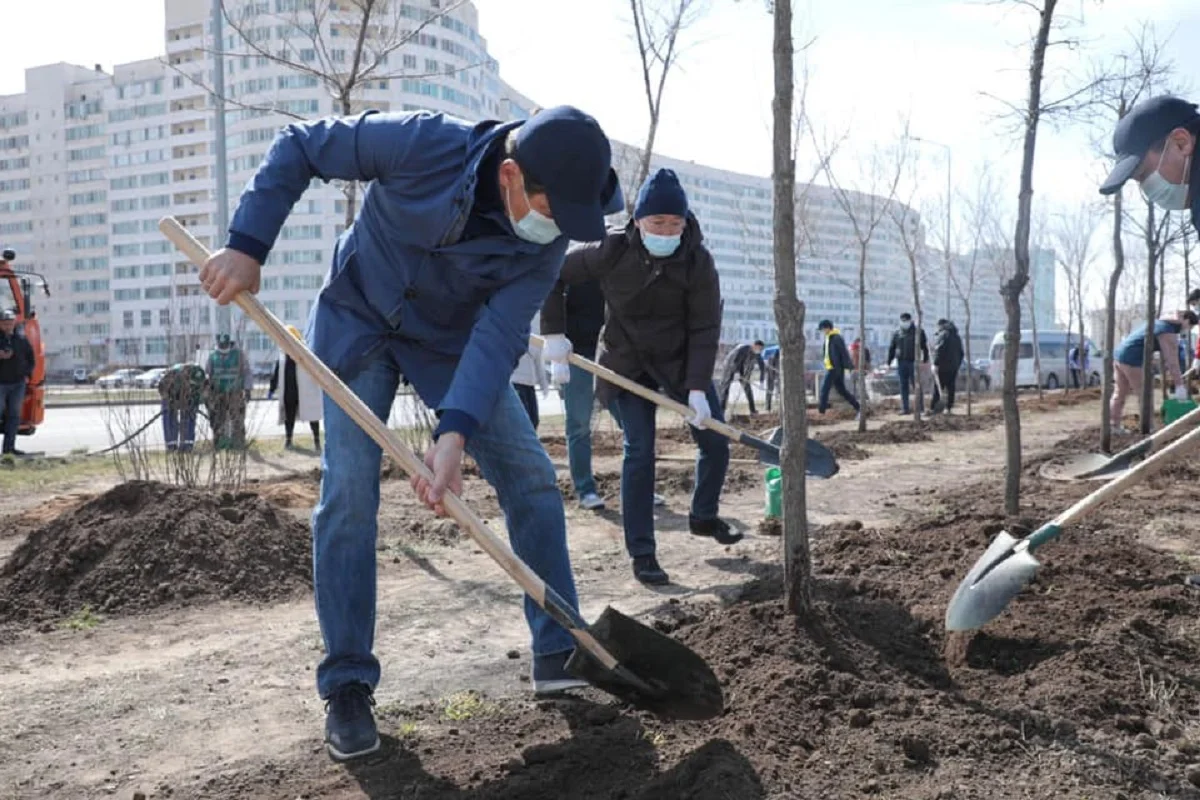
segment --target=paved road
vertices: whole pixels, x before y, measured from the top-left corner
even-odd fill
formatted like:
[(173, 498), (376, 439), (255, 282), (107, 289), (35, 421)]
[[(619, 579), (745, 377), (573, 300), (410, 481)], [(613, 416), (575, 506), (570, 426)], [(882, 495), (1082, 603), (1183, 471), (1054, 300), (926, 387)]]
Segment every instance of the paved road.
[[(48, 455), (65, 455), (76, 450), (96, 451), (106, 448), (137, 430), (159, 411), (157, 405), (128, 405), (123, 406), (55, 407), (46, 409), (44, 423), (32, 437), (20, 436), (16, 447), (27, 452), (43, 452)], [(283, 426), (278, 421), (278, 400), (254, 400), (247, 415), (247, 429), (250, 436), (270, 437), (283, 435)], [(539, 397), (540, 413), (545, 416), (562, 414), (562, 407), (557, 393), (552, 391), (548, 397)], [(400, 398), (390, 420), (393, 427), (413, 422), (412, 413), (406, 414), (408, 398)], [(163, 444), (161, 423), (156, 421), (141, 435), (147, 446), (161, 448)], [(307, 424), (297, 423), (298, 442), (306, 442), (309, 435)]]

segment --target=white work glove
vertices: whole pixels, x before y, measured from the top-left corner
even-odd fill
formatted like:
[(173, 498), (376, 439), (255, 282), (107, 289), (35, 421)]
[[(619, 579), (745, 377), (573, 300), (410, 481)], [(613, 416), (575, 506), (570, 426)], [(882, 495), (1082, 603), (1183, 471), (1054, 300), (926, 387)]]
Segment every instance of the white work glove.
[(543, 357), (556, 365), (566, 365), (568, 358), (572, 351), (572, 344), (563, 334), (552, 334), (544, 336)]
[(568, 364), (564, 363), (555, 362), (551, 364), (551, 377), (554, 385), (559, 386), (569, 383), (570, 377), (570, 369)]
[(1176, 387), (1174, 394), (1176, 400), (1182, 401), (1186, 401), (1190, 399), (1189, 391), (1185, 385), (1180, 385)]
[(688, 403), (694, 414), (689, 420), (689, 423), (698, 428), (703, 427), (704, 422), (711, 418), (711, 410), (705, 392), (697, 390), (690, 390), (688, 396)]

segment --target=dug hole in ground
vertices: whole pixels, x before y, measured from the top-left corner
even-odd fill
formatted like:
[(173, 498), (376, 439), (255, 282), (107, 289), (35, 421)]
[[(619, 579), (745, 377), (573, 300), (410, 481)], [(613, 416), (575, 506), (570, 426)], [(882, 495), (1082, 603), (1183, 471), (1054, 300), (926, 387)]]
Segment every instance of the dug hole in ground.
[[(630, 575), (618, 517), (619, 445), (613, 430), (598, 431), (595, 470), (610, 507), (599, 515), (567, 503), (571, 550), (586, 618), (611, 605), (676, 636), (711, 662), (724, 686), (728, 709), (717, 720), (672, 724), (621, 706), (597, 691), (573, 700), (533, 701), (528, 692), (527, 636), (516, 587), (455, 528), (418, 508), (400, 474), (385, 467), (380, 522), (376, 651), (384, 667), (376, 708), (384, 746), (377, 756), (347, 766), (330, 763), (321, 744), (323, 710), (312, 677), (322, 648), (312, 606), (308, 516), (319, 486), (314, 457), (290, 452), (273, 460), (242, 494), (190, 491), (156, 484), (78, 485), (22, 494), (18, 512), (0, 520), (0, 754), (0, 798), (169, 798), (285, 800), (327, 798), (610, 798), (746, 800), (757, 798), (1200, 798), (1200, 638), (1200, 595), (1182, 584), (1199, 547), (1193, 495), (1200, 469), (1176, 465), (1039, 551), (1044, 568), (1006, 614), (976, 634), (947, 637), (941, 619), (957, 582), (1000, 529), (1021, 533), (1051, 518), (1097, 485), (1049, 482), (1036, 472), (1046, 458), (1098, 448), (1098, 395), (1085, 392), (1023, 401), (1024, 487), (1020, 519), (1002, 516), (1003, 426), (993, 400), (978, 407), (976, 417), (937, 418), (921, 426), (885, 412), (865, 438), (851, 432), (854, 421), (827, 417), (811, 429), (842, 458), (838, 477), (808, 483), (817, 605), (813, 618), (797, 622), (781, 607), (780, 541), (763, 522), (763, 469), (738, 461), (730, 470), (721, 512), (748, 537), (725, 548), (686, 533), (692, 467), (666, 458), (658, 466), (660, 560), (674, 583), (655, 591), (641, 586)], [(503, 527), (491, 490), (469, 474), (465, 498), (492, 526)], [(663, 419), (658, 451), (670, 457), (693, 453), (683, 424)], [(543, 435), (569, 498), (562, 432)], [(734, 422), (759, 431), (772, 421), (761, 417)]]

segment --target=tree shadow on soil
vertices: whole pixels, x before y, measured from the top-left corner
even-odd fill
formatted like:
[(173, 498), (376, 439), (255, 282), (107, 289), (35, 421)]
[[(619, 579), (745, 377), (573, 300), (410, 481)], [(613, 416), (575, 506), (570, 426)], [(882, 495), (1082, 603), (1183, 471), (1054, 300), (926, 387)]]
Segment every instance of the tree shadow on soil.
[[(685, 797), (697, 800), (765, 800), (767, 794), (752, 763), (726, 739), (711, 739), (668, 770), (660, 772), (656, 736), (634, 717), (621, 715), (610, 707), (581, 701), (553, 705), (552, 712), (561, 713), (569, 728), (569, 736), (556, 741), (513, 747), (514, 733), (520, 733), (521, 721), (478, 721), (489, 730), (472, 731), (474, 725), (465, 723), (458, 763), (448, 763), (444, 771), (453, 777), (431, 774), (418, 755), (393, 736), (383, 735), (381, 750), (374, 757), (347, 764), (347, 771), (370, 800), (399, 800), (404, 797), (425, 800), (537, 800), (621, 798), (628, 800), (667, 800)], [(436, 764), (449, 751), (441, 748), (428, 760), (434, 772), (443, 772)], [(485, 774), (500, 772), (500, 777), (485, 778)], [(471, 754), (469, 743), (482, 752)], [(434, 753), (434, 748), (424, 747), (422, 753)], [(501, 765), (506, 747), (510, 757)], [(461, 788), (462, 783), (475, 784), (469, 788)]]

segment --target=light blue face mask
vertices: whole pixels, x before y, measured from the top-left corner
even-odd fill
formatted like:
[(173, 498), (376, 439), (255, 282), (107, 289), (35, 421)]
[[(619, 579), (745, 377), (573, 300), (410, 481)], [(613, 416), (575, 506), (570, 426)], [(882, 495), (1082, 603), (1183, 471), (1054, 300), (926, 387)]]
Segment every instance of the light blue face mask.
[(666, 236), (654, 234), (642, 231), (641, 235), (644, 246), (651, 256), (661, 258), (669, 256), (676, 252), (681, 242), (681, 235)]
[[(549, 244), (562, 234), (554, 221), (542, 214), (532, 207), (527, 192), (523, 191), (529, 211), (521, 220), (514, 220), (509, 212), (509, 219), (517, 236), (526, 241), (541, 245)], [(509, 203), (511, 209), (511, 199)]]

